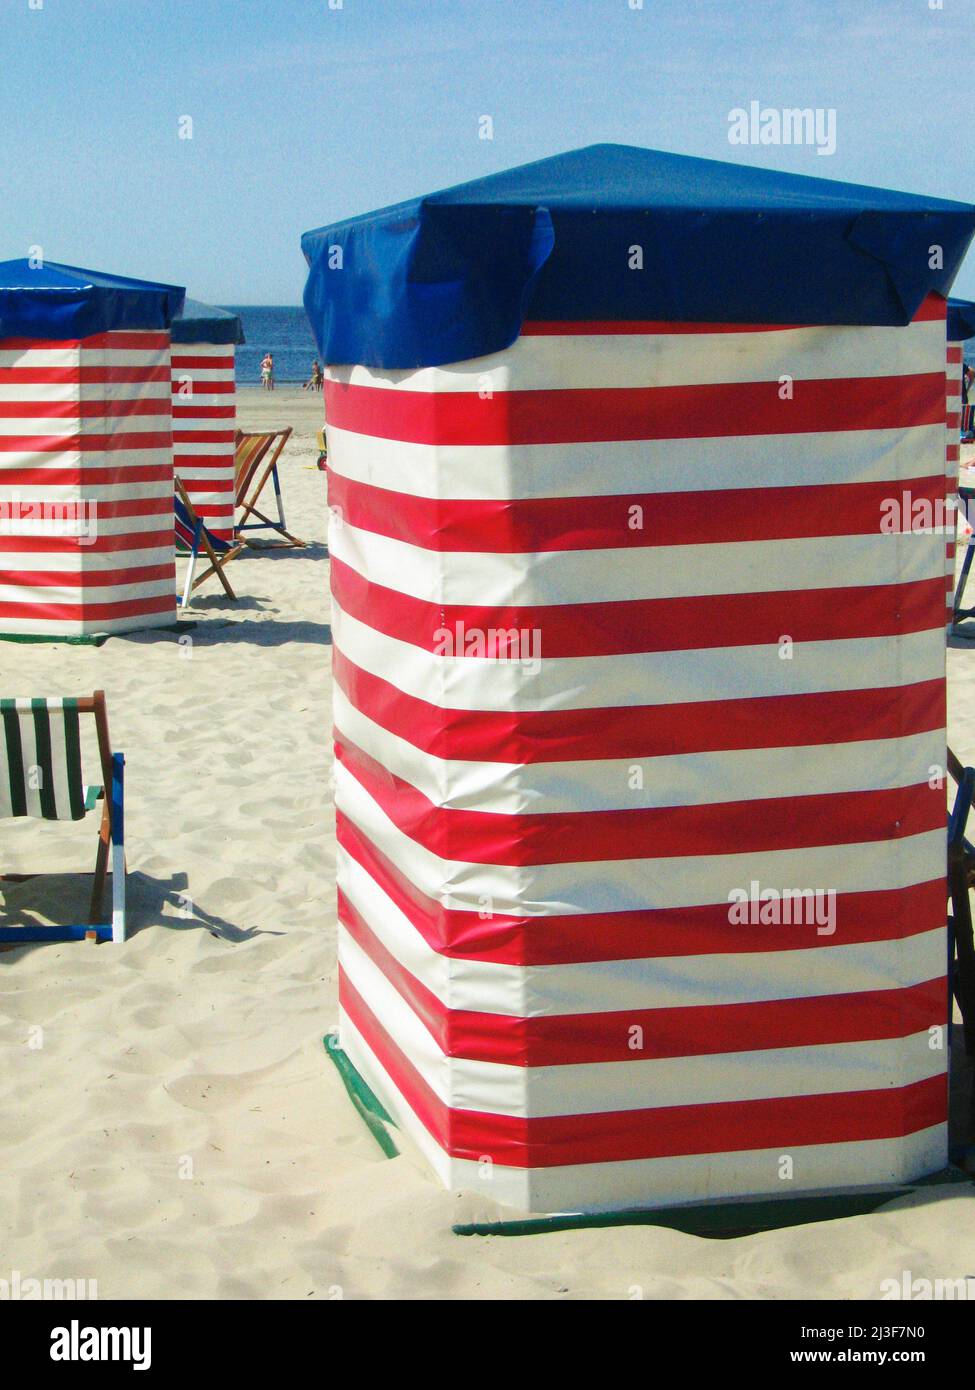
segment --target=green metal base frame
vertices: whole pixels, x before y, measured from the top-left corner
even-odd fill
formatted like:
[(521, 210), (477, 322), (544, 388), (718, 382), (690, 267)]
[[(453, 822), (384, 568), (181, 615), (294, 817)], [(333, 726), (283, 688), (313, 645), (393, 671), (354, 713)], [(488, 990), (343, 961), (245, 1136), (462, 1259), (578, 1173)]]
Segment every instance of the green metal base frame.
[(971, 1176), (952, 1167), (913, 1183), (870, 1192), (826, 1194), (789, 1199), (745, 1200), (660, 1209), (635, 1209), (592, 1214), (582, 1213), (453, 1225), (453, 1233), (463, 1236), (522, 1236), (575, 1230), (641, 1225), (657, 1226), (708, 1239), (733, 1239), (783, 1228), (870, 1214), (888, 1202), (930, 1186), (947, 1183), (974, 1184)]
[(179, 634), (196, 628), (199, 624), (199, 620), (179, 620), (172, 624), (151, 628), (136, 628), (130, 632), (72, 635), (49, 635), (0, 633), (0, 641), (24, 644), (56, 644), (100, 647), (113, 636), (127, 636), (134, 632), (155, 632)]
[[(914, 1182), (869, 1191), (762, 1200), (747, 1199), (680, 1207), (627, 1209), (602, 1213), (574, 1213), (496, 1221), (453, 1224), (452, 1231), (459, 1236), (525, 1236), (574, 1230), (643, 1225), (656, 1226), (707, 1239), (731, 1239), (788, 1227), (869, 1214), (891, 1201), (941, 1184), (975, 1184), (971, 1174), (953, 1166)], [(322, 1039), (327, 1054), (337, 1068), (350, 1099), (388, 1159), (400, 1153), (388, 1130), (394, 1121), (331, 1033)]]
[(18, 634), (14, 633), (0, 633), (0, 641), (27, 644), (56, 644), (95, 646), (101, 646), (111, 634), (55, 635)]
[(350, 1099), (386, 1157), (391, 1158), (398, 1156), (399, 1151), (389, 1132), (388, 1126), (394, 1125), (392, 1119), (379, 1100), (339, 1045), (336, 1033), (329, 1033), (322, 1039), (326, 1052), (338, 1071)]

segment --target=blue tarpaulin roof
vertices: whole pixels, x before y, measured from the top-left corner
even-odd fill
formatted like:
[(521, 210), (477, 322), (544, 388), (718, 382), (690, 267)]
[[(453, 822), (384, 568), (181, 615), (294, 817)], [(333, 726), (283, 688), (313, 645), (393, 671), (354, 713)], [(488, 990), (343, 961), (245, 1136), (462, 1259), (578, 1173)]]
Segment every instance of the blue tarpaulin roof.
[(975, 302), (959, 299), (951, 297), (948, 302), (947, 319), (947, 337), (949, 341), (956, 342), (963, 341), (975, 336)]
[(115, 329), (135, 329), (146, 330), (168, 328), (183, 304), (185, 292), (181, 287), (127, 278), (51, 262), (34, 267), (27, 258), (0, 262), (0, 338), (75, 339)]
[(182, 312), (173, 320), (171, 333), (172, 341), (181, 343), (240, 344), (245, 342), (241, 318), (232, 312), (191, 299), (186, 299)]
[(523, 321), (620, 320), (904, 325), (932, 290), (946, 296), (975, 230), (975, 206), (628, 146), (597, 145), (540, 161), (303, 234), (301, 245), (309, 266), (304, 303), (325, 361), (405, 368), (463, 360), (503, 349), (516, 339)]

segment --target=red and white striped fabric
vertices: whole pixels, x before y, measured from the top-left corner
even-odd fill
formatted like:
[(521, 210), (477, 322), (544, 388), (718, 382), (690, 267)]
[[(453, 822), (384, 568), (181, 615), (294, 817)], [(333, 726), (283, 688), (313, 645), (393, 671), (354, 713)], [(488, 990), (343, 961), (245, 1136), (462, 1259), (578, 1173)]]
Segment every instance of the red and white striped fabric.
[(173, 482), (169, 332), (113, 331), (73, 341), (0, 340), (0, 633), (65, 636), (126, 631), (175, 621), (175, 577), (172, 512)]
[(183, 482), (195, 510), (213, 534), (225, 541), (233, 540), (235, 513), (235, 485), (234, 464), (236, 427), (235, 350), (232, 344), (180, 343), (173, 346), (172, 377), (175, 471)]
[[(446, 1184), (532, 1211), (585, 1210), (831, 1188), (906, 1179), (944, 1166), (946, 1149), (945, 977), (944, 790), (944, 536), (938, 531), (890, 535), (884, 519), (944, 499), (945, 303), (932, 299), (904, 329), (650, 324), (529, 324), (511, 349), (474, 361), (407, 372), (338, 367), (326, 373), (334, 646), (341, 1045)], [(730, 902), (770, 891), (822, 891), (819, 920), (738, 924)]]
[(945, 512), (950, 521), (946, 543), (947, 626), (949, 634), (952, 626), (957, 522), (954, 504), (959, 484), (962, 380), (963, 366), (963, 345), (949, 341), (947, 346), (946, 369), (946, 444), (945, 448), (946, 502), (951, 510)]

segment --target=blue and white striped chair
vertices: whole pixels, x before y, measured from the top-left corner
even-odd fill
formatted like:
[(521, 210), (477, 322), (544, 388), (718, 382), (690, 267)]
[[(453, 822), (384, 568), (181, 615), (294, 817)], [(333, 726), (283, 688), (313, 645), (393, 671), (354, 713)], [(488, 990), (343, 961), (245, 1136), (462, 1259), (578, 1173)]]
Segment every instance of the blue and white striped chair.
[[(93, 936), (99, 940), (124, 941), (126, 933), (124, 825), (124, 756), (111, 750), (104, 692), (96, 691), (91, 697), (0, 699), (0, 818), (32, 817), (50, 821), (81, 820), (102, 801), (89, 924), (61, 926), (0, 926), (0, 943), (75, 940)], [(84, 781), (81, 742), (81, 716), (90, 714), (94, 716), (102, 783), (91, 785)], [(110, 922), (101, 922), (105, 880), (110, 848), (112, 873), (112, 911)], [(6, 881), (22, 881), (36, 875), (9, 874)]]
[[(189, 604), (193, 591), (213, 573), (217, 575), (228, 597), (236, 600), (236, 595), (223, 571), (223, 567), (242, 552), (244, 543), (223, 541), (212, 534), (196, 512), (181, 480), (176, 477), (174, 503), (175, 544), (178, 551), (189, 552), (189, 561), (182, 596), (178, 605), (185, 608)], [(201, 547), (205, 552), (210, 562), (209, 568), (194, 580), (196, 563)]]

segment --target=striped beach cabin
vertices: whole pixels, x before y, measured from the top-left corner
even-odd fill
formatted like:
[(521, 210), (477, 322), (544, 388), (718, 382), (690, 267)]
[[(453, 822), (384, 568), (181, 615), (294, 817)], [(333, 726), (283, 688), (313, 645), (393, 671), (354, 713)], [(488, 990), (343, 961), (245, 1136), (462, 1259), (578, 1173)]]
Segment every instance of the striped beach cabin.
[(232, 540), (235, 516), (235, 493), (234, 468), (236, 421), (235, 347), (245, 341), (241, 320), (237, 314), (188, 299), (172, 326), (172, 374), (174, 465), (196, 512), (214, 536), (228, 542)]
[(543, 161), (305, 236), (306, 306), (325, 362), (331, 528), (341, 1048), (446, 1184), (533, 1212), (586, 1211), (866, 1187), (929, 1174), (946, 1164), (948, 990), (946, 973), (944, 530), (916, 526), (916, 502), (936, 509), (945, 497), (945, 296), (975, 227), (973, 207), (612, 145)]
[(175, 576), (172, 513), (173, 451), (170, 375), (170, 322), (183, 303), (183, 289), (63, 265), (22, 259), (0, 263), (0, 635), (63, 638), (122, 632), (175, 622)]

